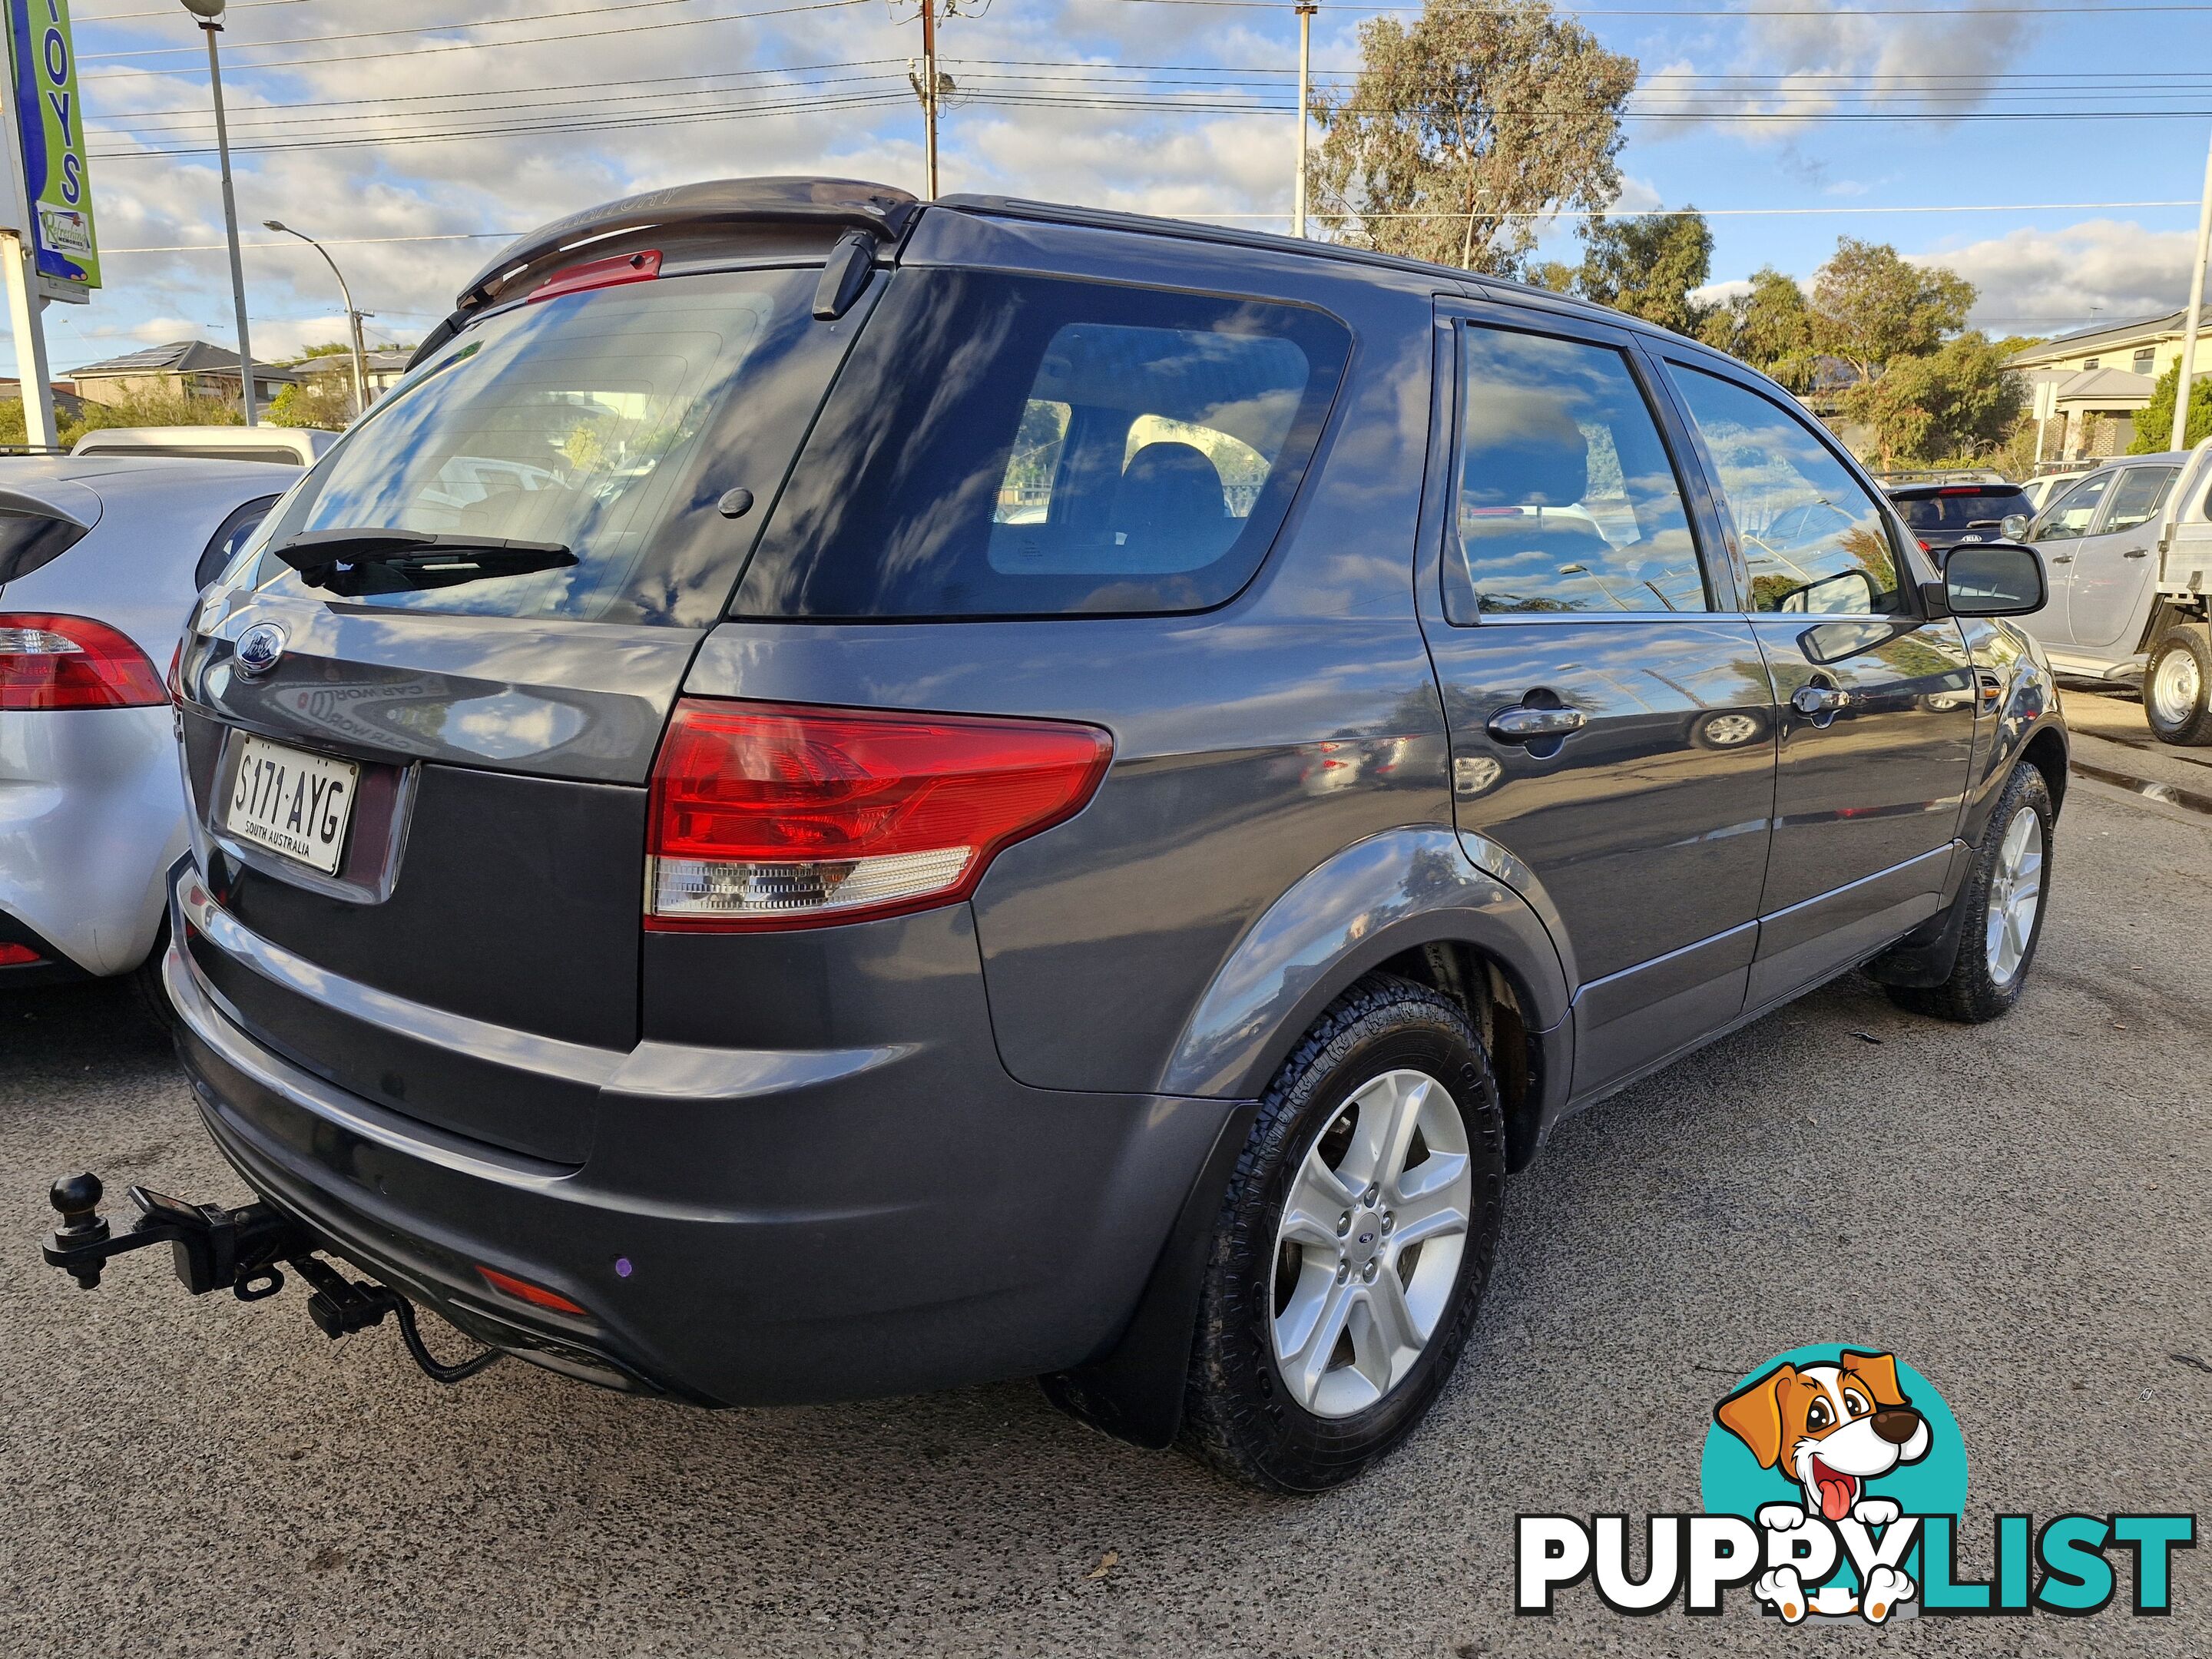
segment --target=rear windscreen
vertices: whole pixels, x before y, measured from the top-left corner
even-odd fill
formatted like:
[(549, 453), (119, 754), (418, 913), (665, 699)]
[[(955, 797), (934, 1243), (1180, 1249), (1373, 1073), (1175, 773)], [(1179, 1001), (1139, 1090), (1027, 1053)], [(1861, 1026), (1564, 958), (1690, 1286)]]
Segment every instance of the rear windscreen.
[(2030, 513), (2031, 507), (2024, 493), (2015, 487), (1984, 492), (1946, 493), (1901, 499), (1895, 503), (1908, 526), (1917, 532), (1964, 531), (1977, 524), (1993, 524), (2011, 514)]
[(756, 526), (713, 512), (714, 499), (737, 487), (769, 496), (848, 338), (810, 314), (818, 269), (698, 275), (580, 292), (496, 313), (465, 331), (381, 401), (326, 454), (276, 516), (264, 545), (309, 531), (395, 528), (561, 545), (575, 556), (574, 566), (422, 591), (359, 595), (359, 605), (498, 616), (706, 625), (721, 611)]
[(1200, 609), (1228, 599), (1251, 577), (1283, 521), (1343, 370), (1350, 335), (1336, 319), (1304, 307), (993, 272), (919, 270), (897, 274), (832, 394), (732, 608), (740, 617), (877, 618), (1164, 612)]

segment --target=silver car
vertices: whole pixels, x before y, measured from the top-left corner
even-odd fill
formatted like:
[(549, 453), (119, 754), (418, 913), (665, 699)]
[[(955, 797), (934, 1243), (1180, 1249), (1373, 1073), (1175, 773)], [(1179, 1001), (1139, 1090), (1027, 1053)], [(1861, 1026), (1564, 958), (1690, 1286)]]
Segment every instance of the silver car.
[(128, 973), (149, 962), (165, 927), (162, 874), (187, 846), (164, 674), (195, 597), (301, 470), (254, 462), (85, 456), (0, 459), (0, 988)]

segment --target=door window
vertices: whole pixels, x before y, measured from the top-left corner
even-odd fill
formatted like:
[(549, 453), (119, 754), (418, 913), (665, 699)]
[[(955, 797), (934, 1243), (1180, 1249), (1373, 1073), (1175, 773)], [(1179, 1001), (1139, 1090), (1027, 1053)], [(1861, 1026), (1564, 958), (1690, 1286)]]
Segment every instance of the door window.
[(1675, 380), (1705, 441), (1744, 549), (1753, 611), (1844, 614), (1891, 613), (1902, 609), (1899, 566), (1880, 505), (1805, 423), (1765, 397), (1716, 375), (1676, 365)]
[(2039, 542), (2077, 538), (2088, 533), (2096, 513), (2116, 475), (2107, 471), (2092, 475), (2078, 483), (2051, 507), (2032, 534), (2032, 540)]
[(1706, 611), (1712, 609), (1677, 480), (1651, 412), (1623, 354), (1609, 346), (1464, 325), (1456, 548), (1468, 585), (1448, 584), (1449, 609), (1492, 613)]
[(2136, 467), (2119, 474), (2119, 481), (2111, 492), (2111, 501), (2103, 526), (2103, 534), (2132, 528), (2154, 518), (2160, 511), (2179, 470), (2172, 467)]

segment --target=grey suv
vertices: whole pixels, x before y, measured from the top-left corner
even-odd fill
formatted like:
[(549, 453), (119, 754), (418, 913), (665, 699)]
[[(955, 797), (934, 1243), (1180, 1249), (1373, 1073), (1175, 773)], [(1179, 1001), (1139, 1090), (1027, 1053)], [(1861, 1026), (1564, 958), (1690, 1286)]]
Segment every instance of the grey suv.
[(1545, 293), (1352, 250), (1059, 207), (788, 179), (705, 184), (613, 204), (528, 235), (488, 265), (401, 384), (281, 502), (194, 614), (178, 672), (195, 847), (176, 873), (169, 983), (206, 1126), (269, 1214), (484, 1343), (590, 1382), (712, 1405), (884, 1395), (1033, 1373), (1066, 1409), (1140, 1444), (1183, 1443), (1257, 1485), (1311, 1491), (1350, 1478), (1412, 1430), (1448, 1378), (1493, 1261), (1504, 1184), (1565, 1115), (1858, 963), (1930, 1013), (1984, 1020), (2011, 1006), (2034, 955), (2067, 743), (2038, 648), (1996, 616), (2042, 603), (2040, 564), (2018, 547), (1962, 549), (1939, 578), (1877, 488), (1783, 391), (1697, 344)]

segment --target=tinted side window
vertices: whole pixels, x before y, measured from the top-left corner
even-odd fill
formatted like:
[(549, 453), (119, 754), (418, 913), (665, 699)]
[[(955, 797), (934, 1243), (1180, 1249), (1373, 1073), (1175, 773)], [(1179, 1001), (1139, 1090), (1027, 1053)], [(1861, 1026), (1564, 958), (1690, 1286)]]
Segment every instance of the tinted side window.
[(1743, 544), (1754, 610), (1852, 614), (1895, 611), (1900, 608), (1899, 575), (1881, 507), (1804, 422), (1767, 398), (1722, 378), (1677, 365), (1674, 378), (1717, 469), (1719, 484)]
[(1243, 587), (1267, 551), (1316, 446), (1349, 349), (1349, 331), (1332, 317), (1304, 307), (985, 271), (916, 270), (898, 272), (839, 380), (732, 607), (737, 616), (862, 618), (1169, 612), (1218, 605)]
[(2049, 508), (2031, 535), (2035, 542), (2075, 538), (2087, 534), (2100, 505), (2116, 475), (2106, 472), (2094, 474), (2080, 481)]
[(196, 563), (195, 586), (203, 590), (216, 580), (251, 538), (279, 497), (272, 495), (249, 501), (234, 511), (216, 532)]
[(2147, 521), (2159, 514), (2179, 472), (2178, 467), (2137, 467), (2124, 471), (2112, 492), (2112, 501), (2102, 528), (2106, 533), (2132, 528)]
[[(1679, 487), (1652, 414), (1623, 355), (1611, 347), (1468, 325), (1462, 327), (1462, 374), (1456, 539), (1475, 609), (1488, 613), (1704, 611), (1711, 608)], [(1446, 592), (1456, 611), (1466, 597), (1453, 582)]]

